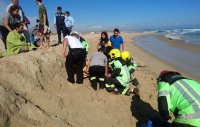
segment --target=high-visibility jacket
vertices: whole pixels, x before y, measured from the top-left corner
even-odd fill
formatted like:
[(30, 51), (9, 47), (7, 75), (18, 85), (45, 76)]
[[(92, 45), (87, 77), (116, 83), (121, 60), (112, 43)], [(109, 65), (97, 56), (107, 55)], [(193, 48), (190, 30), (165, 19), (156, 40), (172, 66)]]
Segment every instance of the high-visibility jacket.
[[(158, 82), (158, 100), (158, 104), (159, 112), (161, 109), (161, 115), (170, 115), (165, 113), (167, 113), (167, 112), (163, 113), (162, 111), (166, 111), (165, 108), (167, 108), (169, 114), (170, 113), (174, 113), (175, 117), (175, 118), (174, 122), (191, 125), (194, 126), (198, 126), (200, 127), (200, 84), (192, 80), (186, 78), (180, 75), (179, 73), (175, 72), (169, 72), (167, 73), (162, 75)], [(167, 102), (160, 102), (164, 100), (165, 101), (166, 100)], [(164, 97), (166, 99), (159, 99)]]
[(117, 68), (121, 69), (120, 74), (116, 76), (116, 78), (120, 83), (120, 84), (124, 86), (128, 86), (129, 84), (130, 78), (130, 74), (126, 65), (125, 64), (121, 64), (123, 63), (118, 59), (116, 59), (113, 63), (113, 68), (114, 66), (113, 70), (114, 72)]

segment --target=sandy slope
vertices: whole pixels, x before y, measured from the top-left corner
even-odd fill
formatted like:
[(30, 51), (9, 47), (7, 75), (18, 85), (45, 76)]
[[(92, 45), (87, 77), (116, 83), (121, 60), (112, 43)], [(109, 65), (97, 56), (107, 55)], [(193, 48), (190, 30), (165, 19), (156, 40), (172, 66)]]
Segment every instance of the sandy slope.
[[(136, 47), (131, 43), (133, 37), (138, 35), (137, 33), (130, 34), (122, 34), (125, 40), (126, 44), (125, 48), (129, 50), (139, 64), (145, 66), (137, 68), (136, 75), (141, 85), (141, 101), (134, 96), (115, 95), (108, 93), (104, 90), (98, 91), (94, 91), (90, 86), (88, 79), (84, 80), (84, 85), (74, 85), (67, 82), (67, 76), (64, 64), (65, 60), (61, 53), (62, 45), (55, 46), (45, 50), (39, 50), (0, 59), (0, 127), (57, 127), (125, 127), (136, 126), (138, 121), (144, 121), (147, 117), (152, 116), (158, 117), (158, 112), (155, 110), (157, 106), (156, 98), (157, 94), (156, 89), (156, 76), (154, 75), (159, 69), (155, 70), (156, 67), (148, 63), (160, 62), (159, 64), (163, 67), (171, 67), (166, 65), (159, 61), (154, 61), (156, 59)], [(90, 42), (90, 54), (96, 50), (96, 45), (101, 34), (93, 34), (81, 35)], [(56, 43), (56, 36), (52, 36), (52, 45)]]

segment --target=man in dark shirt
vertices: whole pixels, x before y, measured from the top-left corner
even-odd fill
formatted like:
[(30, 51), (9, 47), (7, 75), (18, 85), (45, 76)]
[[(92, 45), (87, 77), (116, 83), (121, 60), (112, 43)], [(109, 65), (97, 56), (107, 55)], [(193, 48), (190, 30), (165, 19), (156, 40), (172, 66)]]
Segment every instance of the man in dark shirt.
[(61, 31), (63, 34), (63, 39), (66, 35), (65, 29), (66, 29), (64, 21), (65, 19), (65, 15), (62, 11), (62, 8), (61, 7), (57, 7), (57, 13), (55, 13), (54, 19), (54, 23), (56, 30), (57, 28), (58, 40), (58, 44), (61, 44)]

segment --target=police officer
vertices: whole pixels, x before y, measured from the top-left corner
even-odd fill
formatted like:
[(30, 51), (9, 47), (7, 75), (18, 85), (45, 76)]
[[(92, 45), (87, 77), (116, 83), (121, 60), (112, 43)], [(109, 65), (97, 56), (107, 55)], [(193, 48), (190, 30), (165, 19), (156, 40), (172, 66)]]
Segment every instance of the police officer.
[(192, 80), (182, 76), (181, 74), (177, 72), (169, 71), (166, 70), (161, 72), (159, 77), (158, 80), (158, 108), (160, 113), (164, 120), (168, 121), (171, 117), (170, 118), (169, 113), (173, 113), (175, 117), (175, 119), (172, 124), (173, 124), (173, 127), (191, 127), (196, 126), (200, 127), (200, 92), (199, 94), (200, 88), (200, 84)]
[(61, 44), (61, 30), (63, 34), (63, 38), (64, 37), (66, 36), (66, 32), (65, 21), (64, 23), (65, 19), (65, 15), (66, 14), (62, 13), (62, 8), (61, 7), (57, 7), (57, 12), (54, 17), (54, 23), (56, 30), (57, 28), (58, 40), (58, 44)]
[(72, 83), (75, 83), (74, 74), (74, 67), (76, 67), (77, 80), (76, 83), (78, 84), (82, 84), (83, 82), (83, 65), (86, 55), (86, 51), (83, 47), (78, 37), (78, 32), (75, 31), (71, 33), (71, 36), (66, 36), (63, 42), (63, 54), (65, 58), (66, 56), (66, 63), (65, 63), (68, 76), (68, 81)]

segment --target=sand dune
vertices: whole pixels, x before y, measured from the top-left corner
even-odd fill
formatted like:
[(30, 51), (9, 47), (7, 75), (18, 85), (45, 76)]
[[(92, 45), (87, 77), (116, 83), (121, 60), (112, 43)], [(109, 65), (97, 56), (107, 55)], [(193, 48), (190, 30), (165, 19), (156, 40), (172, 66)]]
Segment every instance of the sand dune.
[[(157, 105), (156, 74), (162, 68), (155, 68), (151, 63), (156, 62), (164, 68), (171, 68), (171, 67), (154, 58), (147, 53), (138, 48), (132, 44), (132, 38), (142, 34), (133, 33), (129, 34), (125, 33), (123, 35), (125, 42), (125, 49), (129, 50), (140, 66), (137, 69), (135, 74), (141, 85), (141, 101), (133, 95), (133, 96), (114, 95), (106, 92), (106, 90), (94, 91), (91, 87), (88, 79), (84, 79), (84, 85), (71, 84), (67, 82), (67, 76), (64, 64), (65, 59), (62, 55), (62, 45), (55, 46), (45, 50), (38, 50), (13, 56), (2, 58), (0, 60), (0, 124), (1, 127), (36, 127), (34, 126), (43, 127), (126, 127), (135, 126), (144, 121), (151, 116), (159, 117), (157, 110)], [(83, 37), (90, 42), (90, 46), (89, 55), (96, 50), (96, 45), (100, 38), (100, 34), (84, 34)], [(52, 46), (57, 42), (57, 37), (52, 35), (51, 41)]]

